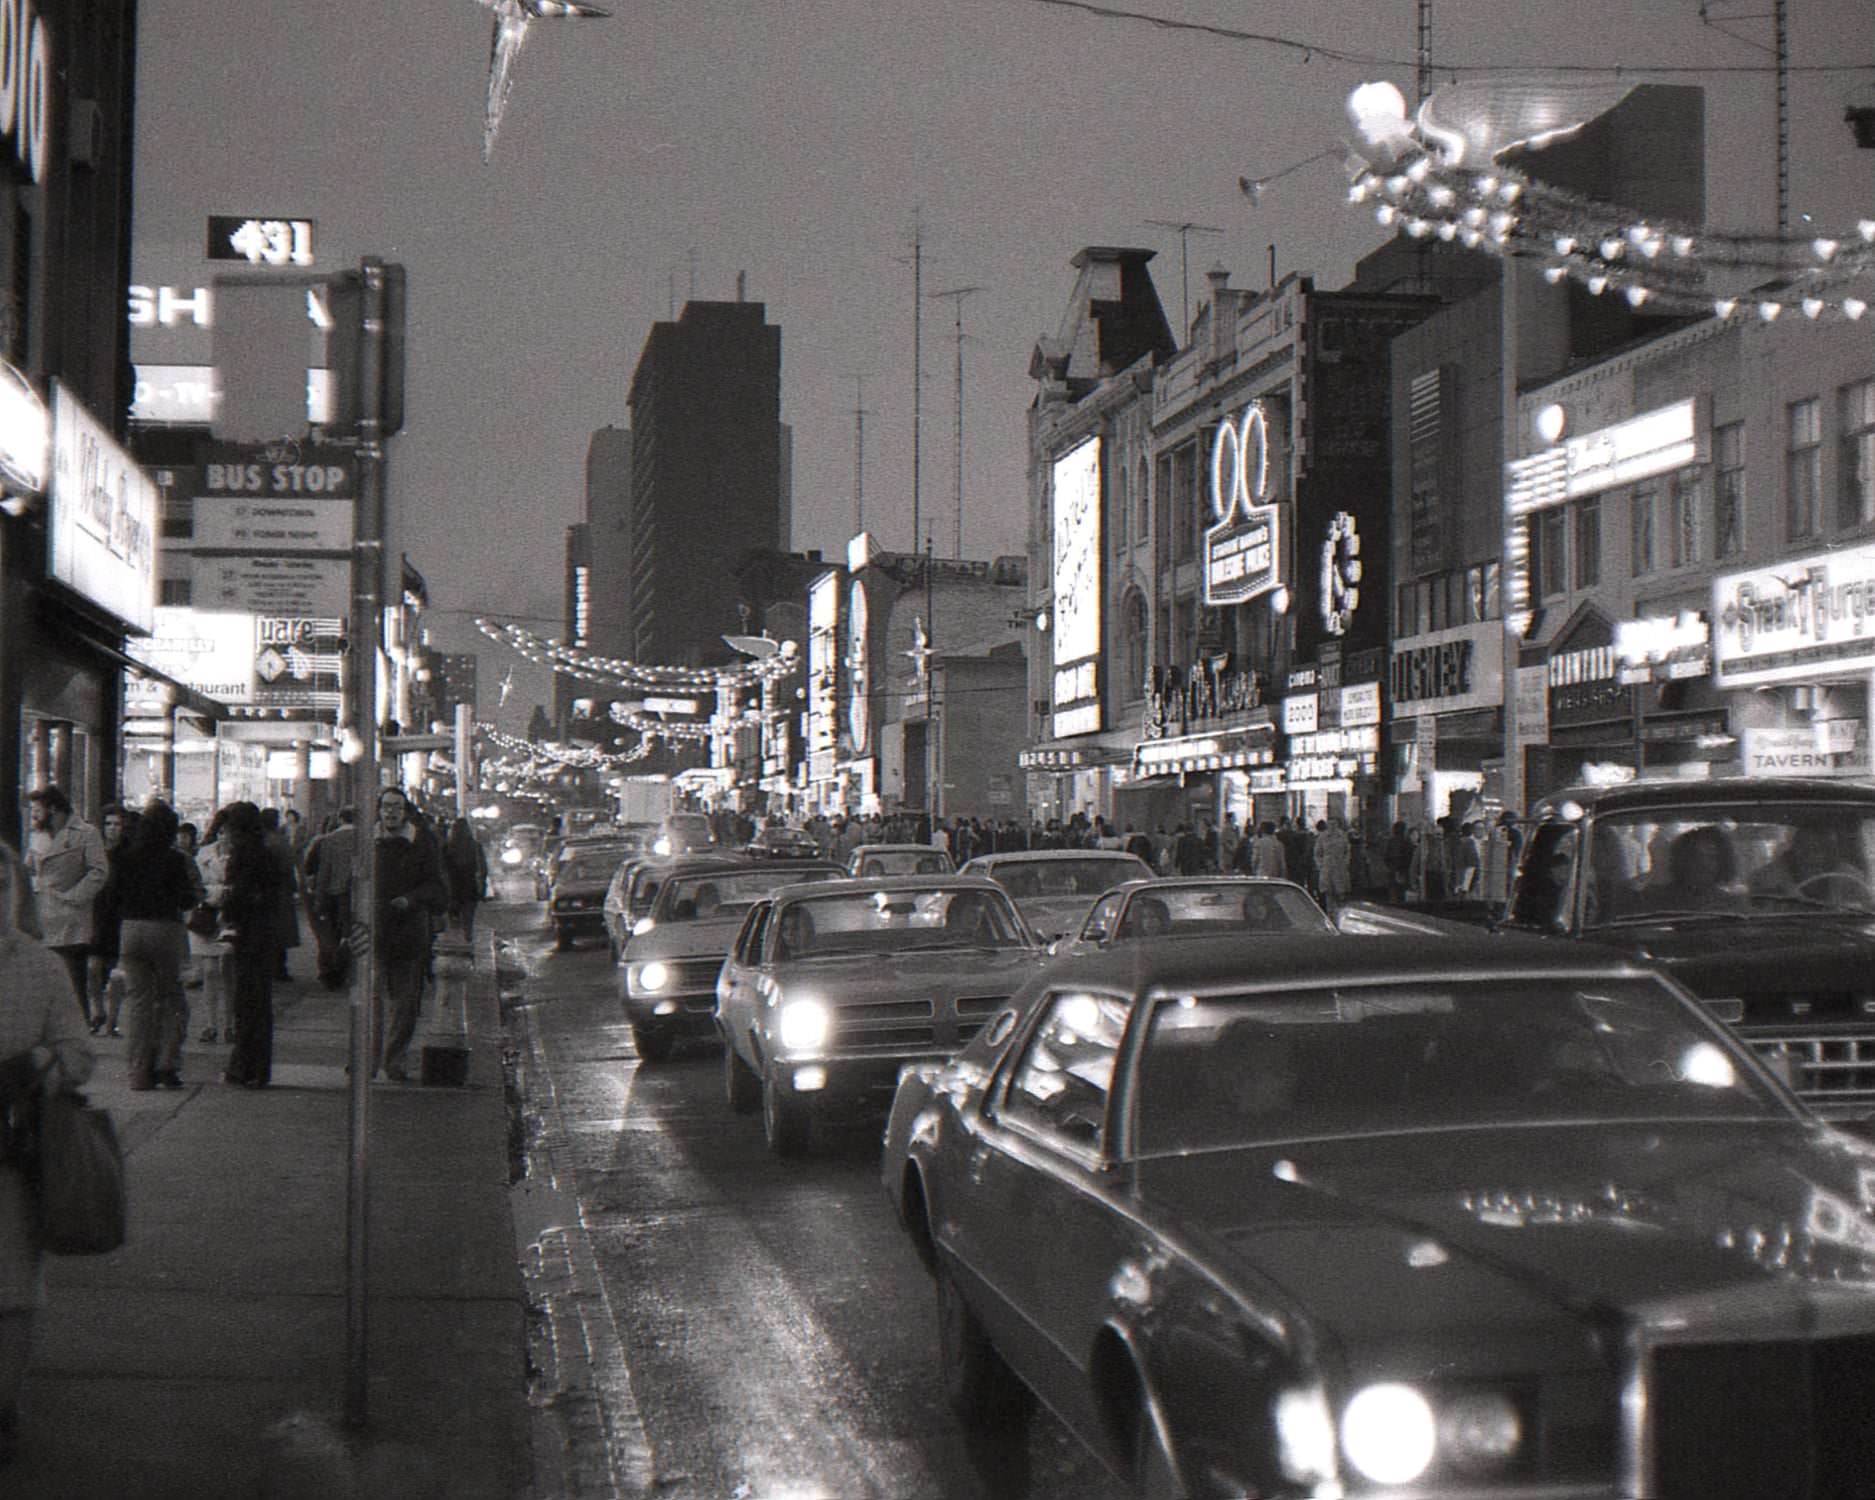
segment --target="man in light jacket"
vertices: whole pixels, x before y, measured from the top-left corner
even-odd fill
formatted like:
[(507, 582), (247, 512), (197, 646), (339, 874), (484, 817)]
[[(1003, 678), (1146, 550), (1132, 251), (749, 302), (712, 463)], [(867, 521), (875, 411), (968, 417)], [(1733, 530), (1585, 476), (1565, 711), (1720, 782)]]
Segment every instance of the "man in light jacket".
[(100, 832), (77, 816), (66, 793), (53, 783), (28, 793), (33, 833), (26, 862), (35, 890), (45, 945), (60, 958), (73, 978), (74, 993), (82, 998), (88, 991), (86, 977), (88, 952), (94, 937), (94, 901), (108, 880), (109, 868)]

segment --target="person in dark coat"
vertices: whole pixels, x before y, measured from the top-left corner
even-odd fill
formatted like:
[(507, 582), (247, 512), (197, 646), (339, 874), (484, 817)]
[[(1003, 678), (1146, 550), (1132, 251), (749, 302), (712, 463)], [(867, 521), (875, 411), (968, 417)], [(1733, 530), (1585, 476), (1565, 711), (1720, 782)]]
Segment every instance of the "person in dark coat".
[(452, 819), (443, 851), (443, 859), (448, 888), (448, 916), (451, 924), (458, 927), (465, 939), (472, 940), (477, 905), (488, 895), (489, 868), (485, 852), (466, 817)]
[(108, 1030), (111, 1036), (120, 1036), (119, 1022), (124, 995), (122, 980), (114, 987), (109, 979), (119, 960), (120, 922), (117, 914), (115, 881), (127, 833), (137, 819), (120, 804), (112, 803), (101, 810), (99, 829), (109, 872), (104, 887), (93, 900), (93, 938), (87, 954), (88, 1024), (94, 1035)]
[(298, 857), (293, 847), (289, 830), (284, 826), (278, 809), (270, 807), (261, 811), (264, 844), (275, 864), (277, 909), (274, 917), (273, 931), (276, 948), (276, 978), (291, 981), (287, 953), (300, 945), (298, 914)]
[(411, 821), (409, 802), (401, 788), (387, 786), (379, 794), (376, 833), (375, 952), (380, 1004), (375, 1008), (374, 1059), (392, 1082), (407, 1082), (405, 1056), (414, 1034), (432, 938), (432, 920), (447, 908), (448, 890), (439, 844)]
[(197, 902), (198, 877), (190, 860), (176, 845), (178, 818), (168, 804), (154, 797), (144, 807), (134, 832), (127, 838), (110, 880), (120, 932), (118, 962), (126, 977), (126, 1053), (131, 1089), (146, 1090), (158, 1085), (179, 1089), (187, 1011), (182, 970), (189, 954), (184, 918)]
[(273, 1031), (273, 986), (279, 960), (275, 925), (280, 909), (280, 879), (278, 859), (268, 846), (260, 809), (253, 802), (232, 803), (221, 812), (222, 836), (231, 843), (225, 870), (226, 891), (221, 906), (222, 925), (232, 950), (233, 981), (230, 1008), (232, 1045), (223, 1077), (225, 1082), (256, 1090), (270, 1084)]

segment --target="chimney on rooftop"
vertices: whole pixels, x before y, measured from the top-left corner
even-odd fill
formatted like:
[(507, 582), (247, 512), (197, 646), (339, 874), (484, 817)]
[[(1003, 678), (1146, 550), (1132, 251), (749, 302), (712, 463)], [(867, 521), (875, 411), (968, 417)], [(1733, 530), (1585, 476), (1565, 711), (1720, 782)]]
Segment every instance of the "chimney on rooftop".
[(1211, 288), (1210, 357), (1213, 362), (1223, 360), (1234, 348), (1236, 314), (1236, 293), (1228, 288), (1230, 272), (1219, 262), (1206, 273)]

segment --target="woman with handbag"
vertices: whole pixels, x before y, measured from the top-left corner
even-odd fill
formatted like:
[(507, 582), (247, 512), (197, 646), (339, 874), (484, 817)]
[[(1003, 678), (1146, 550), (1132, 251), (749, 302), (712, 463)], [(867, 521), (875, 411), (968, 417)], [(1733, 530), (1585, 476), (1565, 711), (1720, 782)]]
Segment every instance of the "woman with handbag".
[(44, 1301), (42, 1255), (37, 1238), (33, 1197), (22, 1152), (27, 1141), (11, 1127), (23, 1121), (35, 1093), (47, 1087), (75, 1087), (90, 1077), (95, 1058), (77, 1031), (71, 979), (66, 966), (36, 939), (25, 871), (17, 851), (0, 840), (0, 1466), (16, 1453), (21, 1403), (31, 1348), (34, 1316)]

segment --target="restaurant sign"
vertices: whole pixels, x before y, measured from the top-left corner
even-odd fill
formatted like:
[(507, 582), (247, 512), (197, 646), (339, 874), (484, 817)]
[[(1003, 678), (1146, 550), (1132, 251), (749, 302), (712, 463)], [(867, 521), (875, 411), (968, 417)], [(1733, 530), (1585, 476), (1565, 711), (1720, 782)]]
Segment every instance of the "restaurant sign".
[(1865, 546), (1821, 553), (1719, 578), (1714, 582), (1714, 661), (1718, 687), (1725, 688), (1808, 678), (1822, 672), (1865, 671), (1875, 666), (1875, 547)]

